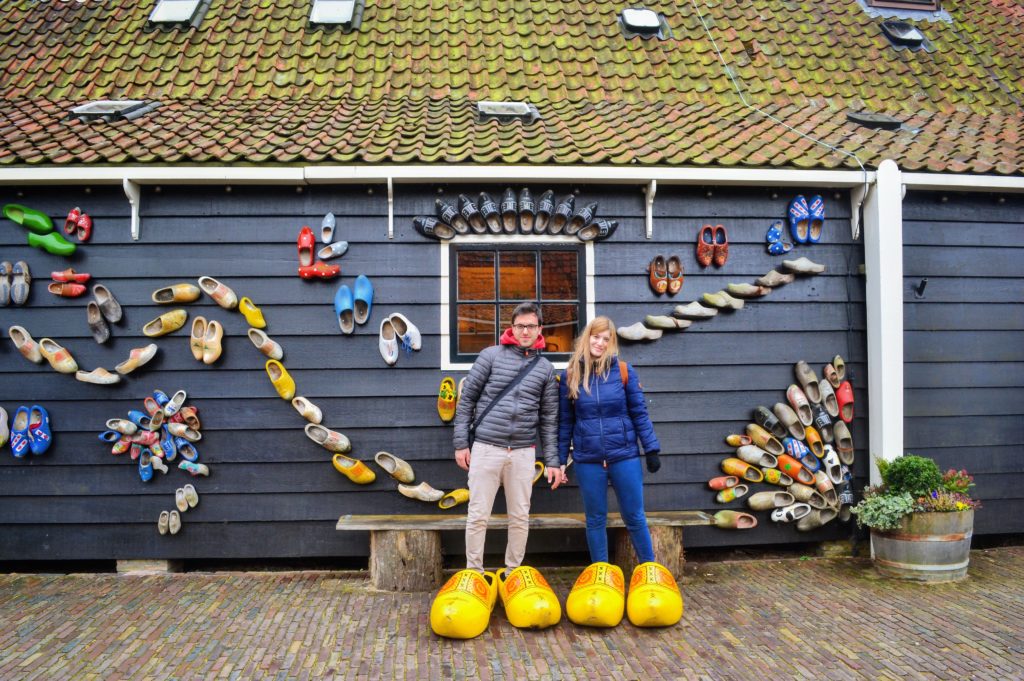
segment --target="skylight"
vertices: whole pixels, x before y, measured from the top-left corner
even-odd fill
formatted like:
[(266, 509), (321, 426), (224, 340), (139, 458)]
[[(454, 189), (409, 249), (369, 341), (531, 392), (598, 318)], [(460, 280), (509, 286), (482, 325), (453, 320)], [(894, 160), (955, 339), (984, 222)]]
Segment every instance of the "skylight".
[(891, 20), (882, 22), (881, 26), (884, 33), (894, 45), (915, 48), (922, 46), (925, 40), (924, 34), (912, 24), (902, 21)]
[(109, 122), (117, 120), (133, 120), (150, 112), (160, 106), (158, 102), (150, 102), (142, 100), (97, 100), (74, 107), (70, 110), (69, 119), (76, 119), (86, 122), (101, 120)]
[(156, 6), (148, 18), (151, 23), (190, 23), (193, 19), (198, 11), (201, 0), (157, 0)]
[(476, 105), (479, 122), (495, 119), (501, 123), (506, 123), (515, 120), (520, 120), (525, 123), (531, 123), (540, 118), (539, 112), (534, 105), (524, 102), (478, 101)]
[(339, 26), (347, 30), (358, 27), (361, 22), (362, 13), (364, 6), (364, 0), (312, 0), (312, 7), (309, 19), (309, 25), (328, 27)]
[(628, 8), (623, 10), (619, 19), (624, 32), (627, 38), (636, 36), (665, 38), (671, 36), (667, 23), (662, 15), (652, 10), (641, 7), (639, 8)]

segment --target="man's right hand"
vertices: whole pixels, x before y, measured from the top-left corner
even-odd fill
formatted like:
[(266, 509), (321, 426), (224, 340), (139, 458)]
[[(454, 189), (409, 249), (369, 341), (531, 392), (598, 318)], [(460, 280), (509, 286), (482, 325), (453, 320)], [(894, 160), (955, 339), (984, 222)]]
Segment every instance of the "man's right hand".
[(470, 464), (470, 448), (455, 450), (455, 457), (457, 465), (464, 470), (468, 471)]

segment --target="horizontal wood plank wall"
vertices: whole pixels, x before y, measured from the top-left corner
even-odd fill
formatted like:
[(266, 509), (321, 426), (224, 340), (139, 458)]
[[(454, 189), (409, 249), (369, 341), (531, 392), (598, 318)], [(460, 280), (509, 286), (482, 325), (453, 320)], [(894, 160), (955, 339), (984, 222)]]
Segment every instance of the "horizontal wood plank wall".
[[(382, 187), (223, 187), (143, 187), (141, 241), (130, 242), (128, 203), (116, 188), (33, 188), (2, 200), (27, 204), (52, 215), (59, 230), (67, 211), (78, 204), (95, 218), (93, 239), (67, 260), (25, 246), (23, 229), (7, 222), (0, 233), (3, 261), (27, 260), (35, 280), (28, 306), (0, 308), (4, 332), (13, 323), (67, 346), (84, 369), (117, 364), (149, 340), (140, 333), (144, 324), (170, 308), (150, 302), (153, 289), (205, 275), (216, 277), (263, 308), (269, 334), (285, 348), (285, 364), (306, 396), (324, 409), (324, 424), (351, 437), (357, 457), (368, 463), (382, 449), (411, 461), (420, 479), (446, 490), (465, 485), (465, 475), (452, 463), (451, 428), (440, 423), (435, 410), (440, 336), (440, 248), (411, 229), (412, 216), (432, 213), (436, 186), (397, 186), (394, 241), (387, 240), (386, 195)], [(421, 513), (441, 510), (400, 496), (383, 472), (372, 486), (357, 487), (332, 469), (329, 454), (303, 435), (303, 419), (274, 393), (241, 314), (220, 309), (206, 296), (185, 306), (191, 317), (183, 329), (160, 339), (157, 358), (116, 386), (91, 386), (24, 360), (8, 340), (0, 341), (0, 403), (12, 416), (18, 405), (43, 404), (51, 414), (56, 440), (48, 454), (15, 461), (7, 447), (0, 451), (0, 559), (223, 558), (366, 556), (368, 534), (336, 532), (333, 523), (343, 513)], [(823, 243), (794, 250), (828, 266), (826, 275), (799, 280), (758, 301), (655, 343), (622, 347), (644, 383), (664, 453), (662, 472), (648, 478), (647, 508), (720, 510), (706, 484), (728, 452), (722, 437), (742, 430), (753, 407), (783, 400), (795, 360), (806, 359), (817, 370), (837, 352), (848, 360), (859, 408), (853, 432), (858, 448), (857, 476), (863, 479), (866, 408), (863, 283), (856, 273), (863, 251), (850, 240), (848, 197), (826, 194), (828, 216)], [(596, 310), (625, 325), (737, 282), (750, 282), (782, 261), (764, 251), (764, 234), (771, 221), (784, 218), (791, 193), (766, 189), (693, 189), (662, 187), (657, 194), (654, 239), (644, 239), (644, 196), (637, 187), (581, 187), (579, 199), (598, 201), (600, 214), (621, 221), (619, 232), (596, 248)], [(127, 456), (114, 457), (96, 438), (106, 420), (138, 408), (153, 389), (187, 391), (203, 422), (203, 439), (197, 446), (211, 477), (192, 478), (176, 468), (144, 485)], [(109, 287), (125, 308), (125, 320), (112, 326), (112, 340), (100, 347), (91, 339), (84, 315), (88, 297), (59, 299), (45, 291), (49, 273), (71, 265)], [(297, 277), (296, 233), (306, 223), (316, 231), (327, 210), (339, 217), (335, 238), (349, 240), (340, 280), (306, 282)], [(848, 536), (849, 528), (835, 525), (808, 535), (763, 521), (750, 533), (695, 528), (687, 532), (687, 546), (773, 544)], [(340, 335), (331, 303), (339, 283), (351, 284), (358, 273), (370, 277), (376, 289), (372, 317), (353, 337)], [(397, 367), (387, 368), (377, 351), (378, 326), (387, 313), (403, 312), (424, 334), (423, 351), (401, 355)], [(213, 367), (195, 363), (188, 349), (188, 330), (194, 315), (220, 320), (225, 328), (224, 355)], [(656, 253), (681, 256), (687, 277), (683, 290), (676, 298), (656, 298), (646, 285), (646, 265)], [(702, 272), (693, 258), (697, 229), (705, 223), (726, 225), (732, 246), (727, 266)], [(155, 530), (159, 512), (174, 508), (174, 490), (189, 481), (197, 486), (201, 504), (184, 514), (182, 534), (162, 537)], [(530, 552), (585, 551), (583, 533), (546, 531), (531, 537)], [(581, 511), (578, 491), (573, 487), (556, 492), (538, 487), (533, 506), (537, 512)], [(498, 199), (502, 186), (440, 187), (444, 198), (487, 190)], [(458, 557), (463, 539), (455, 532), (445, 536), (445, 551)], [(503, 533), (494, 533), (487, 550), (502, 551)], [(549, 187), (534, 186), (535, 197)]]
[[(942, 470), (966, 468), (976, 481), (973, 494), (984, 502), (975, 517), (975, 534), (1024, 533), (1024, 454), (1024, 295), (1024, 197), (1011, 195), (908, 192), (904, 202), (904, 231), (905, 451), (933, 457)], [(920, 298), (915, 292), (925, 278), (929, 279)]]

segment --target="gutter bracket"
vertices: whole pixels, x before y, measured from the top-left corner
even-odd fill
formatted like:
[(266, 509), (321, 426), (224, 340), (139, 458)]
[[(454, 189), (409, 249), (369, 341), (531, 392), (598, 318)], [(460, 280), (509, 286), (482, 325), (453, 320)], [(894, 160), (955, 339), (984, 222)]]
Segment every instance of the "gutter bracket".
[(646, 189), (646, 214), (645, 218), (646, 238), (651, 239), (653, 235), (653, 204), (657, 189), (657, 181), (651, 179)]
[(388, 214), (387, 237), (391, 241), (394, 237), (394, 202), (393, 179), (390, 175), (387, 179), (387, 198)]
[(131, 237), (133, 241), (138, 241), (140, 237), (140, 220), (141, 192), (139, 184), (127, 178), (123, 178), (123, 188), (131, 207)]

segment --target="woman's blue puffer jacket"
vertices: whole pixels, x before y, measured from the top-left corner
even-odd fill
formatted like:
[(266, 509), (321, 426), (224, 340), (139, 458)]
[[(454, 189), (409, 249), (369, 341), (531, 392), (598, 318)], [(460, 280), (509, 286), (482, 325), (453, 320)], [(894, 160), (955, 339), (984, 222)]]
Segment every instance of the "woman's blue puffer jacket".
[(645, 398), (634, 370), (627, 364), (628, 383), (623, 386), (617, 358), (613, 358), (608, 377), (592, 376), (590, 394), (581, 387), (578, 398), (574, 400), (569, 399), (566, 371), (561, 372), (559, 384), (559, 421), (558, 452), (561, 465), (567, 462), (571, 444), (575, 463), (612, 462), (641, 455), (636, 440), (641, 441), (645, 453), (659, 452), (661, 448), (648, 413)]

